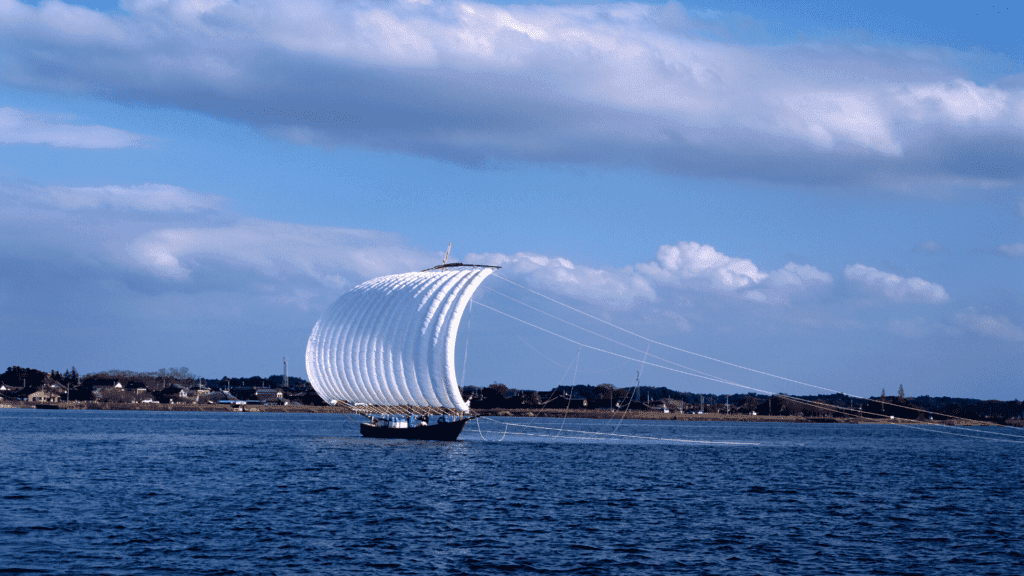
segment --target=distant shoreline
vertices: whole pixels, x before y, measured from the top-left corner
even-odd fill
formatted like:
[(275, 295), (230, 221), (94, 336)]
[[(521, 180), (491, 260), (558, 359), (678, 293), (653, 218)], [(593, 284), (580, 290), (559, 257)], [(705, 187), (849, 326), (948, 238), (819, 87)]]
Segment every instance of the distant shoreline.
[[(596, 409), (591, 410), (537, 409), (482, 409), (472, 411), (480, 416), (528, 418), (534, 417), (604, 419), (617, 418), (635, 420), (660, 420), (694, 422), (707, 422), (802, 423), (816, 424), (827, 423), (860, 424), (921, 424), (926, 423), (957, 426), (994, 426), (1001, 423), (994, 422), (953, 418), (945, 420), (926, 421), (861, 417), (814, 417), (711, 413), (701, 414), (671, 413), (637, 410), (625, 412)], [(1, 402), (0, 409), (91, 410), (147, 411), (170, 412), (237, 412), (358, 414), (350, 409), (341, 406), (269, 405), (253, 404), (242, 406), (226, 404), (184, 404), (139, 403), (135, 404), (88, 402), (33, 403), (28, 402)], [(1024, 419), (1011, 419), (1004, 422), (1006, 426), (1024, 427)]]

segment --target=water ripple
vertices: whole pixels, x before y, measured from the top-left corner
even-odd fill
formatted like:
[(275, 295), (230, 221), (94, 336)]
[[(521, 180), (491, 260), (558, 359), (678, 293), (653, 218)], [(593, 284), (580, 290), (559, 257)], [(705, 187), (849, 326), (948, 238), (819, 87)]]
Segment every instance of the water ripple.
[[(511, 437), (491, 443), (486, 427), (453, 445), (359, 439), (352, 423), (335, 415), (49, 412), (19, 411), (0, 415), (5, 434), (0, 471), (0, 557), (5, 559), (0, 573), (91, 574), (312, 574), (355, 571), (372, 574), (1024, 574), (1024, 466), (1021, 455), (1003, 445), (956, 437), (942, 438), (885, 426), (623, 422), (618, 433), (654, 437), (761, 442), (759, 446), (549, 441), (536, 437)], [(582, 431), (601, 422), (575, 421), (566, 427)]]

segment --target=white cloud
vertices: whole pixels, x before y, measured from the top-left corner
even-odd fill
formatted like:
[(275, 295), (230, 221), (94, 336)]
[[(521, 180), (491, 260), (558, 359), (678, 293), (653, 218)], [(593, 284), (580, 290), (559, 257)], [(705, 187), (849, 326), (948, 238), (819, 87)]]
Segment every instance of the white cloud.
[[(907, 117), (920, 122), (954, 122), (958, 123), (979, 122), (989, 122), (1008, 115), (1012, 118), (1019, 111), (1014, 109), (1020, 101), (1012, 100), (1009, 93), (996, 88), (980, 87), (961, 78), (946, 82), (916, 83), (905, 86), (894, 94), (896, 102), (905, 107)], [(1020, 119), (1015, 118), (1019, 124)]]
[(216, 213), (225, 200), (217, 196), (200, 194), (167, 184), (147, 183), (129, 187), (115, 186), (91, 187), (44, 187), (28, 182), (0, 184), (0, 197), (6, 200), (7, 215), (13, 220), (29, 218), (69, 218), (75, 214), (90, 211), (95, 216), (101, 218), (112, 210), (159, 214), (178, 214), (204, 212)]
[(367, 146), (475, 164), (529, 161), (642, 165), (666, 172), (826, 184), (872, 181), (896, 187), (902, 183), (938, 181), (958, 185), (1004, 185), (1021, 180), (1014, 151), (1024, 139), (1024, 88), (980, 86), (959, 76), (957, 55), (939, 50), (797, 44), (766, 47), (709, 40), (701, 36), (716, 19), (671, 3), (664, 6), (621, 3), (577, 6), (495, 5), (465, 1), (340, 3), (324, 0), (237, 2), (173, 0), (124, 2), (122, 14), (111, 16), (54, 1), (36, 7), (0, 0), (0, 80), (29, 89), (57, 90), (187, 109), (244, 123), (305, 144)]
[(797, 296), (815, 293), (833, 284), (833, 276), (810, 265), (800, 265), (790, 262), (782, 268), (770, 272), (760, 288), (748, 292), (743, 296), (753, 301), (773, 303), (787, 303)]
[(676, 245), (664, 245), (659, 248), (656, 261), (637, 265), (636, 270), (659, 283), (674, 286), (682, 286), (724, 291), (734, 291), (751, 287), (766, 279), (768, 275), (759, 271), (756, 265), (750, 260), (727, 256), (708, 245), (702, 245), (696, 242), (681, 242)]
[(861, 264), (847, 265), (844, 271), (845, 276), (848, 280), (860, 284), (870, 291), (878, 293), (891, 301), (900, 302), (921, 302), (933, 304), (946, 303), (950, 297), (941, 285), (929, 282), (917, 277), (905, 278), (898, 275), (884, 272)]
[(294, 298), (308, 291), (334, 295), (362, 280), (385, 274), (426, 268), (437, 260), (436, 255), (405, 246), (397, 236), (375, 231), (302, 225), (254, 219), (243, 219), (223, 209), (220, 197), (199, 194), (175, 186), (152, 184), (129, 187), (50, 187), (0, 184), (0, 246), (0, 257), (17, 253), (33, 261), (43, 254), (71, 260), (67, 265), (96, 267), (101, 273), (129, 282), (158, 280), (165, 290), (198, 290), (259, 291), (269, 298)]
[(659, 248), (656, 261), (610, 270), (602, 270), (576, 265), (567, 259), (520, 252), (511, 256), (500, 254), (469, 254), (468, 261), (502, 266), (505, 273), (525, 277), (531, 285), (559, 294), (615, 308), (629, 308), (639, 303), (659, 300), (659, 291), (696, 291), (722, 295), (737, 295), (750, 301), (776, 304), (788, 302), (791, 296), (832, 284), (832, 276), (812, 266), (790, 263), (781, 269), (768, 273), (760, 272), (752, 261), (728, 256), (707, 245), (691, 242), (681, 242), (675, 245), (664, 245)]
[(602, 270), (576, 265), (566, 259), (521, 252), (510, 256), (502, 254), (471, 254), (466, 257), (469, 262), (502, 266), (503, 272), (511, 275), (524, 276), (531, 285), (558, 295), (562, 295), (615, 308), (629, 308), (641, 301), (652, 301), (656, 299), (655, 290), (645, 278), (634, 273), (630, 267), (614, 270)]
[(125, 148), (140, 145), (143, 140), (142, 136), (114, 128), (96, 125), (88, 126), (54, 122), (43, 116), (8, 107), (0, 107), (0, 144), (47, 144), (55, 147), (96, 149), (107, 148)]
[(811, 287), (831, 284), (833, 280), (831, 275), (812, 266), (808, 265), (800, 265), (790, 262), (781, 269), (772, 272), (769, 276), (770, 282), (776, 286), (797, 289), (806, 289)]
[(967, 329), (978, 333), (1009, 341), (1024, 341), (1024, 329), (1017, 326), (1004, 316), (996, 316), (979, 314), (972, 307), (956, 315), (956, 319)]
[(1013, 258), (1020, 258), (1024, 257), (1024, 242), (1017, 242), (1017, 243), (1001, 245), (998, 248), (999, 252), (1006, 256)]
[(38, 200), (51, 202), (55, 207), (71, 210), (106, 207), (118, 209), (126, 209), (157, 212), (188, 212), (217, 208), (222, 202), (222, 198), (210, 195), (203, 195), (175, 186), (159, 184), (146, 184), (128, 187), (118, 186), (88, 187), (50, 187), (38, 190)]
[(397, 239), (386, 234), (371, 231), (301, 225), (251, 219), (225, 226), (158, 229), (134, 240), (126, 248), (126, 252), (135, 262), (155, 274), (177, 280), (186, 280), (203, 260), (212, 260), (223, 266), (279, 279), (289, 276), (305, 276), (331, 288), (350, 288), (354, 278), (360, 280), (386, 274), (424, 268), (432, 260), (426, 253), (401, 246)]

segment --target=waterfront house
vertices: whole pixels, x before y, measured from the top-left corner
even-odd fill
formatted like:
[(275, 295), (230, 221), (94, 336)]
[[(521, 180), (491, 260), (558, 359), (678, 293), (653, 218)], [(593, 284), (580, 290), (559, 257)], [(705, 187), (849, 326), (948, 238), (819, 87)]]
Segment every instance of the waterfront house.
[(14, 400), (18, 399), (22, 397), (21, 393), (21, 387), (10, 386), (5, 384), (0, 383), (0, 399), (10, 400)]
[(51, 385), (44, 385), (30, 391), (26, 396), (26, 399), (31, 402), (50, 403), (54, 403), (58, 402), (62, 399), (60, 390)]
[(132, 404), (146, 402), (154, 402), (154, 395), (143, 388), (136, 388), (126, 389), (116, 386), (107, 386), (93, 389), (94, 400), (100, 402), (123, 403)]
[(283, 390), (279, 389), (265, 388), (259, 388), (255, 390), (255, 396), (258, 401), (265, 404), (272, 403), (281, 403), (283, 400)]
[(184, 391), (186, 400), (192, 403), (206, 403), (208, 398), (211, 393), (210, 389), (203, 387), (193, 387)]

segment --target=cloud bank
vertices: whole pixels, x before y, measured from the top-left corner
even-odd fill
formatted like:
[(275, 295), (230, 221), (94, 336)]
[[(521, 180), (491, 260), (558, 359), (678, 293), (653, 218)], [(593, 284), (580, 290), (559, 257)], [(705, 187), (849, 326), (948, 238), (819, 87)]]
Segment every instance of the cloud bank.
[[(0, 236), (6, 247), (1, 255), (63, 254), (75, 264), (95, 267), (97, 273), (159, 291), (234, 291), (279, 296), (300, 289), (328, 300), (361, 281), (382, 275), (426, 268), (439, 262), (440, 255), (407, 246), (400, 237), (376, 231), (305, 225), (241, 217), (226, 209), (221, 198), (163, 184), (131, 186), (69, 187), (0, 183), (0, 199), (6, 208), (0, 217)], [(746, 305), (795, 310), (809, 306), (834, 306), (843, 296), (834, 290), (834, 276), (812, 265), (790, 262), (778, 269), (761, 270), (751, 259), (725, 254), (712, 246), (691, 241), (659, 246), (652, 260), (618, 268), (600, 268), (578, 265), (562, 257), (521, 252), (509, 255), (499, 253), (469, 254), (464, 261), (503, 266), (502, 274), (556, 297), (572, 298), (613, 312), (651, 305), (678, 315), (680, 302), (716, 302), (735, 311)], [(943, 286), (920, 278), (905, 278), (856, 263), (845, 268), (844, 280), (883, 300), (899, 303), (942, 304), (950, 299)]]
[(47, 187), (24, 183), (15, 185), (0, 183), (0, 201), (6, 208), (0, 215), (0, 237), (6, 245), (0, 257), (21, 256), (35, 259), (44, 254), (91, 268), (96, 274), (132, 284), (153, 285), (146, 290), (173, 291), (227, 290), (241, 293), (254, 291), (271, 296), (290, 293), (296, 289), (318, 291), (325, 300), (370, 277), (428, 267), (439, 259), (436, 255), (405, 246), (399, 237), (376, 231), (303, 225), (240, 217), (224, 209), (222, 199), (169, 185), (151, 184), (129, 187)]
[[(399, 237), (376, 231), (305, 225), (240, 217), (217, 197), (167, 185), (60, 187), (0, 183), (0, 267), (10, 273), (0, 276), (0, 315), (14, 328), (3, 334), (4, 350), (12, 357), (47, 357), (46, 365), (86, 356), (107, 365), (160, 366), (177, 356), (219, 373), (228, 365), (250, 368), (282, 355), (300, 358), (310, 327), (335, 298), (359, 282), (379, 275), (427, 268), (439, 262), (442, 255), (409, 247)], [(774, 269), (692, 240), (652, 247), (650, 260), (614, 268), (587, 267), (557, 256), (525, 253), (469, 254), (463, 261), (500, 264), (500, 275), (593, 315), (670, 342), (682, 337), (700, 350), (733, 349), (775, 363), (783, 343), (804, 355), (815, 355), (829, 369), (855, 358), (875, 358), (898, 337), (901, 345), (917, 346), (940, 361), (936, 374), (948, 372), (949, 364), (940, 364), (950, 350), (967, 350), (966, 357), (1001, 346), (1010, 359), (1023, 337), (1018, 310), (983, 304), (954, 311), (937, 305), (950, 299), (941, 285), (918, 278), (905, 278), (858, 264), (835, 276), (813, 265), (791, 262)], [(495, 315), (473, 320), (478, 336), (496, 338), (494, 349), (505, 349)], [(545, 302), (496, 279), (485, 286), (527, 301)], [(865, 306), (862, 295), (851, 296), (845, 286), (861, 287), (872, 299), (893, 302), (888, 306)], [(521, 357), (509, 356), (500, 361), (518, 363)], [(495, 298), (490, 304), (518, 306)], [(276, 370), (277, 361), (260, 370)]]
[(642, 166), (670, 173), (821, 185), (869, 183), (899, 188), (921, 183), (978, 186), (1008, 185), (1022, 181), (1018, 151), (1024, 138), (1024, 91), (1018, 81), (981, 86), (960, 75), (955, 53), (938, 48), (890, 48), (812, 43), (771, 46), (744, 45), (702, 38), (712, 16), (694, 14), (674, 3), (567, 6), (496, 6), (477, 2), (413, 1), (338, 3), (320, 0), (250, 2), (165, 0), (125, 1), (122, 14), (109, 15), (54, 1), (36, 7), (0, 0), (0, 81), (23, 88), (88, 94), (118, 101), (183, 108), (250, 125), (288, 140), (319, 146), (358, 146), (398, 151), (474, 165), (532, 162)]

